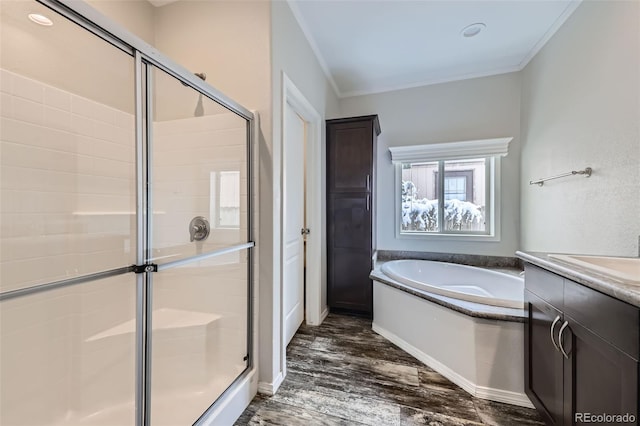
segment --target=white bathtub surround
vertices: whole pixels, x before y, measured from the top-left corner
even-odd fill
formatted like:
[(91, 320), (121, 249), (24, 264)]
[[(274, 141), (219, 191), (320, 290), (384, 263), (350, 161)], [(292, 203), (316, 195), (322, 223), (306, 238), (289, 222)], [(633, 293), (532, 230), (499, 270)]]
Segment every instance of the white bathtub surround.
[[(372, 329), (476, 397), (527, 407), (534, 407), (524, 393), (524, 356), (522, 343), (524, 338), (523, 309), (508, 308), (484, 305), (468, 301), (461, 301), (445, 296), (433, 294), (409, 287), (386, 276), (377, 268), (371, 273), (374, 280), (374, 316)], [(487, 271), (469, 266), (480, 275)]]

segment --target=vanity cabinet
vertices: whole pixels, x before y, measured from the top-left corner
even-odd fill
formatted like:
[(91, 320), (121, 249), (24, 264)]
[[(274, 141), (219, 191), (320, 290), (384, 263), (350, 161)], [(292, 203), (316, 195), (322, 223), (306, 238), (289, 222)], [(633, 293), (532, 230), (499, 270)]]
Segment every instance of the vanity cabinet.
[(338, 310), (370, 316), (372, 312), (373, 297), (372, 282), (369, 277), (372, 267), (372, 259), (375, 249), (375, 167), (377, 136), (381, 133), (377, 115), (368, 116), (329, 120), (326, 121), (327, 149), (327, 265), (328, 269), (327, 286), (328, 305), (333, 310)]
[[(583, 420), (585, 415), (622, 415), (633, 416), (632, 424), (638, 424), (640, 317), (640, 309), (626, 303), (533, 265), (525, 264), (525, 302), (527, 314), (525, 333), (525, 391), (548, 425), (573, 425), (590, 424)], [(623, 424), (612, 417), (598, 424)]]

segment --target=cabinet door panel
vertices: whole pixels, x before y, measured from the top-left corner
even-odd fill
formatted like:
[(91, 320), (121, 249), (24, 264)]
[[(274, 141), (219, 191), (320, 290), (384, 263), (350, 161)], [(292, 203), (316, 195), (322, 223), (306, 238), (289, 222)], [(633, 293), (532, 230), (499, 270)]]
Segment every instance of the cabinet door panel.
[(330, 124), (328, 128), (328, 162), (329, 182), (328, 192), (369, 192), (371, 188), (373, 161), (373, 130), (370, 122), (358, 123)]
[(346, 248), (361, 249), (371, 252), (371, 210), (370, 206), (371, 200), (369, 194), (352, 194), (348, 195), (340, 194), (330, 194), (328, 214), (330, 225), (330, 247), (348, 249)]
[(343, 249), (333, 249), (329, 260), (331, 265), (330, 270), (330, 285), (328, 293), (329, 305), (333, 308), (345, 309), (365, 313), (372, 313), (372, 283), (369, 277), (371, 269), (371, 257), (368, 252)]
[[(638, 412), (638, 362), (596, 335), (571, 318), (567, 316), (570, 326), (570, 333), (565, 332), (563, 338), (565, 350), (570, 354), (569, 359), (565, 361), (565, 406), (566, 424), (571, 425), (589, 424), (575, 414), (582, 413), (619, 415), (632, 414), (637, 420)], [(619, 422), (599, 423), (600, 424), (621, 424)]]
[(561, 312), (556, 309), (528, 291), (525, 291), (525, 303), (527, 311), (527, 321), (525, 329), (525, 391), (547, 423), (554, 425), (563, 425), (563, 358), (551, 341), (551, 327), (555, 319), (555, 333), (556, 337), (562, 321)]
[(638, 326), (640, 322), (640, 311), (636, 307), (575, 282), (568, 280), (564, 280), (564, 312), (585, 327), (600, 337), (626, 352), (629, 355), (637, 359), (640, 354), (638, 334)]

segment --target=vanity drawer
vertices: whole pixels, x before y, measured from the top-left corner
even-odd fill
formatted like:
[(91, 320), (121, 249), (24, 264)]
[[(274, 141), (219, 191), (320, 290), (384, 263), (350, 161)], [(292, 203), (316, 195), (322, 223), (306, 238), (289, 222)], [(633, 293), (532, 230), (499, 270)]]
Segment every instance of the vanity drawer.
[(640, 359), (640, 335), (639, 331), (640, 321), (640, 310), (636, 307), (565, 278), (564, 283), (564, 313), (591, 331), (637, 360)]
[(564, 299), (563, 286), (565, 281), (562, 277), (538, 267), (530, 264), (525, 264), (525, 285), (526, 289), (543, 300), (549, 303), (559, 310), (563, 310)]

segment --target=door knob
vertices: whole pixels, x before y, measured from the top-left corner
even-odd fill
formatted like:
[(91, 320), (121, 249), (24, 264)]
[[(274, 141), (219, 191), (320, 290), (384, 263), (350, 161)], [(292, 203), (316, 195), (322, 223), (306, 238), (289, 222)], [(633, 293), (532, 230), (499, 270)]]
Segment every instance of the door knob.
[(306, 235), (310, 234), (310, 229), (308, 228), (302, 228), (301, 231), (301, 235)]
[(209, 235), (210, 231), (210, 227), (209, 223), (207, 219), (201, 216), (197, 216), (192, 219), (189, 225), (190, 241), (201, 241), (206, 240)]

